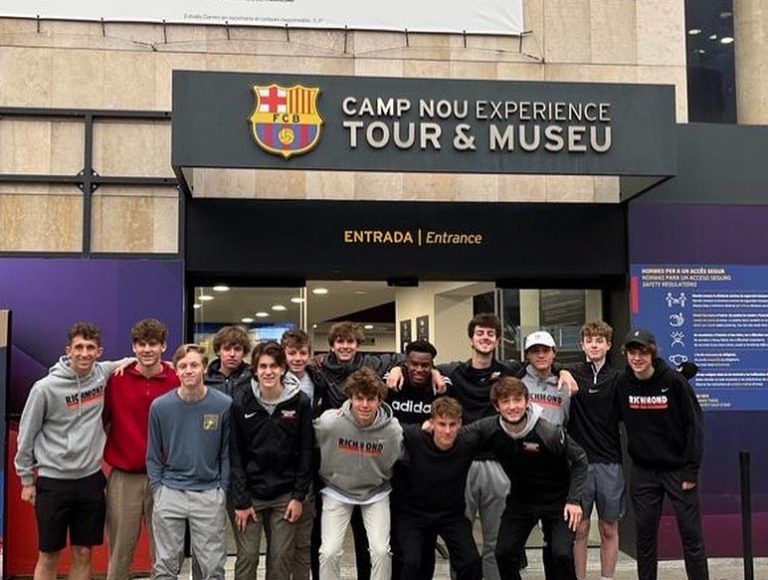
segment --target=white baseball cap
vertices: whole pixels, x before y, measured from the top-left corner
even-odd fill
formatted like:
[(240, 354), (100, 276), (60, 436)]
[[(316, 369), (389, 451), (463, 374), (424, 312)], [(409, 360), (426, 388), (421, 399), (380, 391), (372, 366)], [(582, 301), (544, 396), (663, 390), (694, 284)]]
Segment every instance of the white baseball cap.
[(551, 334), (545, 331), (535, 331), (527, 336), (525, 342), (525, 349), (526, 351), (532, 347), (537, 345), (541, 345), (553, 348), (556, 348), (556, 344), (554, 339)]

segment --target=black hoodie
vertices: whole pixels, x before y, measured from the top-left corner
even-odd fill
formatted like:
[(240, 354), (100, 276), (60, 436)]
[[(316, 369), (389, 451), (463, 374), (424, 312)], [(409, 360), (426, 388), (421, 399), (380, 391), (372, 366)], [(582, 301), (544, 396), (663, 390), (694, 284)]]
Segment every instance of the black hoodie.
[(637, 465), (644, 468), (667, 471), (681, 470), (683, 481), (697, 482), (703, 447), (702, 413), (694, 392), (683, 376), (669, 367), (663, 359), (657, 358), (653, 360), (654, 374), (647, 380), (637, 379), (630, 367), (616, 377), (617, 398), (620, 414), (626, 426), (629, 454)]
[(348, 362), (339, 362), (334, 352), (330, 352), (324, 358), (320, 364), (310, 364), (305, 368), (315, 386), (315, 400), (313, 404), (320, 412), (330, 409), (339, 409), (348, 398), (344, 390), (344, 383), (351, 374), (364, 366), (370, 368), (381, 377), (392, 368), (405, 360), (404, 355), (394, 354), (373, 355), (357, 352), (352, 360)]
[(230, 441), (231, 499), (236, 509), (245, 509), (250, 506), (252, 499), (273, 499), (287, 493), (291, 493), (291, 498), (303, 501), (310, 487), (314, 441), (313, 414), (309, 398), (300, 391), (297, 383), (286, 381), (283, 394), (274, 406), (263, 404), (255, 380), (235, 391), (232, 407), (232, 428)]

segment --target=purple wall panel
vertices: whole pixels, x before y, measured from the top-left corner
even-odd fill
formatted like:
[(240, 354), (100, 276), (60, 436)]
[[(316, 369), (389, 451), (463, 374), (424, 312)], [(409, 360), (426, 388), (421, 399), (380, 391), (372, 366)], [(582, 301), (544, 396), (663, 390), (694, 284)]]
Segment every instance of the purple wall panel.
[[(628, 228), (630, 264), (743, 264), (768, 265), (768, 245), (765, 231), (768, 226), (768, 206), (683, 205), (634, 202), (630, 204)], [(753, 545), (756, 555), (768, 556), (768, 534), (757, 532), (768, 529), (768, 477), (768, 447), (764, 443), (765, 426), (768, 421), (768, 411), (733, 412), (721, 411), (705, 413), (705, 450), (701, 476), (702, 507), (709, 556), (741, 556), (740, 488), (739, 479), (739, 451), (749, 451), (752, 456)], [(662, 529), (661, 556), (678, 557), (681, 553), (671, 512), (667, 510)]]
[(32, 382), (43, 375), (65, 350), (67, 329), (76, 321), (91, 321), (101, 327), (103, 333), (104, 359), (110, 360), (131, 354), (130, 328), (135, 321), (148, 317), (156, 317), (169, 326), (169, 347), (174, 348), (183, 340), (183, 261), (177, 260), (0, 258), (0, 307), (14, 311), (13, 344), (8, 414), (20, 413)]

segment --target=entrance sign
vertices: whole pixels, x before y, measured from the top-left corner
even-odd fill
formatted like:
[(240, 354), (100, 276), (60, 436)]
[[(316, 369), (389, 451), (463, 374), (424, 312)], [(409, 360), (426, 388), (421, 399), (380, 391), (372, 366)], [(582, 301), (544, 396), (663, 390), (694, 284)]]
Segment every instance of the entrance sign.
[(471, 2), (452, 2), (447, 4), (438, 0), (421, 0), (417, 3), (406, 0), (389, 0), (385, 2), (360, 2), (353, 0), (165, 0), (161, 2), (146, 0), (127, 2), (108, 0), (95, 4), (85, 0), (53, 1), (8, 0), (3, 3), (2, 16), (36, 17), (81, 20), (172, 22), (190, 24), (226, 24), (241, 26), (287, 26), (299, 28), (341, 28), (379, 30), (507, 35), (520, 35), (523, 30), (522, 0), (475, 0)]
[(674, 87), (655, 85), (416, 79), (173, 71), (172, 165), (176, 168), (232, 168), (474, 173), (580, 174), (668, 176), (676, 174), (676, 136)]
[[(333, 279), (490, 280), (529, 284), (538, 279), (585, 280), (602, 285), (608, 279), (626, 280), (625, 215), (619, 204), (497, 203), (371, 202), (191, 198), (186, 205), (186, 226), (185, 263), (187, 276), (209, 276), (216, 279), (252, 278), (280, 280)], [(232, 251), (232, 248), (278, 248), (259, 252), (256, 260), (252, 251)]]

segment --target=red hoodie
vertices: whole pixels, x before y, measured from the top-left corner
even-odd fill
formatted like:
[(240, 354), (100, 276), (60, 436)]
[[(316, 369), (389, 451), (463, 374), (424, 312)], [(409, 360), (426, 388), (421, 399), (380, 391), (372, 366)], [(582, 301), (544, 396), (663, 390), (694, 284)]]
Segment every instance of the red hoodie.
[(154, 399), (179, 386), (179, 380), (173, 368), (163, 362), (161, 373), (148, 378), (138, 372), (137, 363), (132, 363), (125, 370), (122, 376), (113, 376), (109, 379), (106, 390), (103, 415), (104, 424), (107, 431), (107, 438), (104, 454), (104, 460), (114, 468), (133, 473), (145, 473), (148, 435), (148, 422), (150, 406)]

